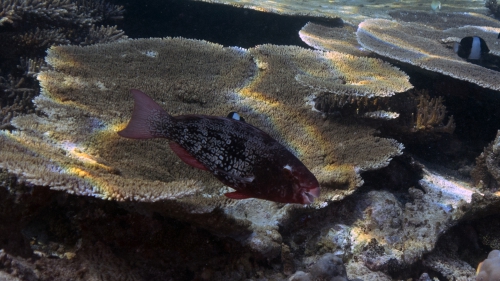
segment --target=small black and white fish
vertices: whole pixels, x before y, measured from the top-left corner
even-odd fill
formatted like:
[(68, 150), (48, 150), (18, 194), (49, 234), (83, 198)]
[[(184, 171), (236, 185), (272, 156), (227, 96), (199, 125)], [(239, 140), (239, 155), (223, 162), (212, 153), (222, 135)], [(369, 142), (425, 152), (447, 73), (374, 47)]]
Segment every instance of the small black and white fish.
[(462, 39), (459, 43), (455, 43), (454, 48), (455, 53), (459, 56), (465, 59), (470, 60), (476, 61), (484, 59), (485, 56), (489, 54), (489, 49), (485, 41), (481, 37), (475, 36), (467, 36)]
[(118, 132), (121, 137), (136, 139), (165, 138), (170, 140), (170, 147), (182, 161), (196, 168), (209, 171), (220, 181), (237, 190), (224, 195), (233, 199), (258, 198), (277, 202), (288, 203), (310, 204), (319, 196), (320, 188), (317, 180), (301, 161), (277, 141), (263, 131), (245, 122), (239, 114), (232, 112), (226, 117), (222, 117), (202, 115), (191, 115), (171, 116), (146, 94), (134, 88), (131, 92), (135, 101), (132, 117), (126, 128)]

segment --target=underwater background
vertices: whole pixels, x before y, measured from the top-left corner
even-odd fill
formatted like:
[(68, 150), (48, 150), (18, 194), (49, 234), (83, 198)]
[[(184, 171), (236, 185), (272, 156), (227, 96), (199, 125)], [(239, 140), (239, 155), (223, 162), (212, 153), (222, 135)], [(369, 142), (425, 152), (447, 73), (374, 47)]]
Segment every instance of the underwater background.
[[(223, 1), (216, 3), (193, 1), (1, 1), (0, 5), (0, 280), (476, 280), (476, 268), (481, 279), (497, 278), (493, 269), (499, 268), (500, 231), (500, 15), (496, 1)], [(129, 120), (132, 104), (128, 91), (134, 87), (152, 95), (171, 115), (204, 114), (223, 116), (237, 110), (249, 123), (265, 131), (295, 154), (319, 180), (322, 195), (311, 205), (286, 204), (257, 199), (233, 200), (222, 195), (230, 190), (207, 173), (187, 166), (171, 152), (165, 139), (137, 142), (120, 139), (116, 134)], [(478, 60), (459, 56), (458, 48), (473, 49), (460, 40), (477, 36), (485, 40), (488, 48)]]

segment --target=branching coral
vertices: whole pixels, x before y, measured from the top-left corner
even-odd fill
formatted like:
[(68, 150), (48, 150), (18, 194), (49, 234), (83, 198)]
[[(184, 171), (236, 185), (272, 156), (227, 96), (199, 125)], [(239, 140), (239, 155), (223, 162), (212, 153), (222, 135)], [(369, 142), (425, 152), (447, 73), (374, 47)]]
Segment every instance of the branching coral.
[(90, 44), (100, 42), (106, 42), (126, 38), (123, 33), (115, 28), (99, 28), (100, 24), (109, 24), (123, 17), (123, 7), (108, 4), (101, 0), (88, 0), (84, 1), (70, 0), (51, 0), (47, 1), (31, 0), (8, 0), (0, 2), (0, 24), (3, 28), (0, 32), (0, 58), (5, 59), (0, 66), (3, 71), (11, 71), (19, 57), (39, 58), (44, 56), (46, 48), (52, 45), (65, 44)]
[(38, 83), (35, 81), (37, 73), (44, 67), (45, 63), (41, 60), (21, 59), (21, 63), (16, 69), (20, 76), (16, 77), (9, 75), (6, 77), (0, 77), (0, 129), (11, 129), (13, 128), (10, 123), (11, 119), (21, 114), (32, 113), (34, 112), (33, 100), (34, 96), (38, 94), (39, 90)]
[[(427, 90), (413, 89), (405, 93), (386, 100), (379, 99), (379, 103), (382, 108), (388, 108), (398, 113), (392, 122), (384, 123), (384, 131), (390, 134), (396, 135), (403, 138), (408, 144), (418, 142), (425, 143), (442, 137), (442, 134), (453, 134), (456, 125), (453, 116), (448, 115), (443, 96), (436, 96), (431, 98)], [(379, 113), (383, 116), (392, 113), (383, 111)], [(364, 107), (369, 108), (374, 107), (368, 103), (368, 106), (364, 105)]]
[(86, 36), (84, 41), (79, 44), (84, 45), (90, 45), (98, 43), (107, 43), (127, 38), (124, 33), (124, 31), (120, 30), (115, 26), (102, 26), (98, 27), (93, 25), (89, 31), (89, 34)]
[(37, 27), (35, 30), (31, 30), (26, 32), (27, 33), (20, 34), (13, 36), (13, 39), (18, 42), (23, 42), (26, 48), (46, 48), (53, 44), (63, 45), (64, 44), (69, 44), (70, 42), (66, 37), (63, 29), (41, 29)]
[(443, 125), (442, 123), (446, 117), (446, 108), (443, 104), (443, 97), (431, 98), (425, 94), (420, 94), (418, 98), (419, 102), (417, 106), (416, 119), (414, 125), (414, 131), (425, 131), (440, 132), (453, 133), (455, 128), (455, 124), (452, 116), (450, 116), (446, 125)]
[(123, 7), (119, 6), (110, 5), (103, 1), (97, 0), (80, 1), (66, 0), (51, 0), (47, 1), (33, 0), (8, 0), (0, 2), (0, 25), (7, 25), (5, 24), (17, 25), (22, 21), (28, 19), (45, 23), (46, 24), (54, 24), (57, 22), (64, 22), (75, 25), (85, 25), (89, 26), (97, 22), (102, 21), (108, 18), (115, 19), (121, 19), (123, 16)]
[[(33, 112), (33, 106), (31, 101), (39, 92), (38, 83), (34, 83), (34, 76), (40, 69), (36, 65), (42, 65), (39, 60), (45, 53), (45, 49), (55, 44), (68, 44), (73, 43), (85, 45), (94, 44), (100, 42), (109, 42), (127, 38), (123, 32), (114, 27), (99, 27), (95, 25), (108, 20), (114, 20), (122, 18), (124, 7), (111, 5), (101, 0), (80, 1), (64, 0), (41, 1), (9, 0), (0, 2), (0, 24), (3, 28), (0, 34), (0, 56), (3, 60), (0, 66), (4, 72), (11, 73), (0, 78), (0, 129), (11, 128), (10, 120), (20, 113), (26, 113)], [(15, 68), (20, 59), (27, 56), (34, 59), (22, 59), (23, 66)]]
[[(40, 59), (45, 53), (45, 49), (55, 44), (68, 44), (73, 43), (87, 45), (102, 42), (109, 42), (118, 40), (126, 37), (123, 32), (114, 27), (98, 27), (94, 25), (107, 20), (122, 19), (123, 7), (111, 5), (101, 0), (80, 1), (64, 0), (56, 0), (44, 1), (8, 0), (0, 2), (0, 24), (3, 28), (0, 34), (0, 56), (3, 60), (0, 66), (4, 72), (11, 73), (0, 78), (0, 129), (12, 128), (10, 124), (11, 119), (21, 113), (28, 113), (33, 112), (32, 98), (39, 93), (38, 83), (34, 83), (35, 73), (39, 72), (41, 63)], [(16, 67), (20, 58), (23, 65)], [(33, 59), (23, 59), (27, 56)]]

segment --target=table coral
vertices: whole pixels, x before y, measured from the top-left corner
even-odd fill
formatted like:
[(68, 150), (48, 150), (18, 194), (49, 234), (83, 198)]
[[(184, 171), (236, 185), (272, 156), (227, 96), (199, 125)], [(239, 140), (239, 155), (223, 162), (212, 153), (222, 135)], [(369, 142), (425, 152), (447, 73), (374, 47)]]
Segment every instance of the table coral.
[[(320, 179), (324, 192), (315, 207), (322, 207), (351, 193), (362, 184), (360, 172), (385, 167), (393, 157), (401, 154), (402, 145), (393, 140), (373, 136), (374, 130), (365, 125), (343, 124), (325, 120), (307, 104), (305, 98), (313, 92), (313, 88), (300, 85), (295, 78), (300, 73), (319, 73), (324, 64), (335, 66), (335, 57), (327, 53), (299, 48), (266, 45), (247, 50), (235, 47), (227, 48), (209, 42), (179, 38), (131, 40), (83, 47), (76, 46), (52, 47), (46, 59), (54, 70), (43, 71), (37, 76), (44, 91), (35, 100), (36, 107), (43, 115), (32, 114), (15, 118), (11, 123), (18, 129), (0, 134), (0, 167), (18, 176), (21, 181), (71, 193), (121, 201), (162, 202), (143, 207), (149, 211), (163, 213), (201, 225), (216, 233), (236, 237), (244, 244), (269, 257), (279, 255), (282, 241), (277, 225), (291, 210), (303, 207), (289, 205), (282, 207), (276, 203), (258, 200), (233, 201), (222, 195), (230, 190), (208, 174), (185, 166), (169, 148), (166, 140), (135, 141), (119, 138), (116, 132), (125, 126), (131, 112), (132, 102), (128, 93), (130, 88), (139, 88), (151, 94), (154, 99), (166, 105), (166, 110), (173, 115), (192, 113), (224, 116), (231, 111), (238, 111), (250, 123), (259, 127), (290, 148)], [(389, 65), (373, 60), (375, 65), (406, 77)], [(210, 223), (202, 214), (212, 213), (214, 222)], [(228, 228), (226, 223), (234, 223), (234, 227)], [(159, 204), (167, 200), (170, 204)]]
[[(398, 118), (400, 114), (389, 110), (390, 97), (397, 93), (404, 92), (412, 88), (405, 76), (400, 74), (396, 68), (390, 69), (388, 65), (383, 66), (382, 61), (364, 57), (371, 53), (360, 46), (356, 38), (356, 29), (347, 23), (342, 26), (330, 27), (310, 22), (299, 31), (300, 38), (307, 44), (316, 49), (326, 51), (336, 55), (337, 59), (341, 59), (355, 71), (343, 70), (339, 70), (345, 63), (339, 64), (334, 72), (337, 76), (333, 79), (322, 81), (315, 81), (314, 77), (303, 75), (295, 77), (301, 84), (316, 88), (320, 92), (311, 98), (314, 108), (328, 115), (347, 115), (365, 118), (389, 120)], [(353, 75), (340, 75), (343, 71)], [(337, 84), (346, 84), (344, 89)], [(385, 73), (380, 77), (374, 73)], [(379, 67), (384, 70), (374, 70)], [(388, 79), (381, 77), (393, 77)]]
[[(197, 41), (171, 39), (170, 46), (163, 44), (163, 40), (142, 40), (129, 42), (130, 49), (116, 48), (123, 45), (107, 45), (108, 50), (118, 50), (113, 57), (108, 57), (108, 61), (117, 61), (120, 56), (127, 58), (135, 56), (135, 64), (125, 61), (129, 73), (127, 77), (112, 70), (117, 66), (102, 59), (106, 52), (94, 52), (95, 60), (88, 56), (81, 63), (89, 65), (76, 67), (74, 59), (67, 59), (87, 51), (99, 50), (103, 47), (89, 47), (85, 49), (77, 47), (68, 47), (51, 51), (47, 60), (58, 72), (50, 71), (42, 72), (38, 77), (46, 94), (36, 98), (35, 103), (38, 109), (44, 111), (48, 119), (32, 115), (17, 118), (14, 123), (24, 131), (4, 135), (3, 141), (7, 144), (16, 139), (20, 141), (41, 138), (40, 146), (45, 147), (46, 159), (51, 159), (48, 170), (44, 170), (45, 179), (34, 180), (35, 175), (26, 176), (34, 183), (66, 189), (72, 193), (90, 195), (119, 200), (153, 201), (169, 198), (168, 186), (190, 187), (184, 190), (191, 194), (202, 188), (200, 180), (190, 179), (191, 170), (183, 169), (176, 156), (163, 146), (167, 144), (159, 140), (148, 142), (136, 142), (120, 139), (116, 132), (125, 122), (130, 112), (131, 101), (128, 97), (128, 88), (138, 85), (147, 90), (153, 85), (157, 90), (149, 90), (154, 96), (168, 88), (166, 83), (160, 80), (148, 81), (149, 76), (139, 77), (124, 83), (129, 78), (149, 70), (169, 77), (172, 97), (179, 97), (170, 103), (172, 114), (177, 115), (179, 111), (195, 113), (200, 110), (200, 103), (221, 115), (229, 110), (229, 104), (224, 102), (225, 95), (209, 97), (208, 94), (214, 92), (217, 82), (209, 80), (220, 77), (220, 83), (226, 87), (218, 90), (229, 92), (232, 87), (238, 87), (238, 83), (243, 83), (252, 72), (252, 63), (238, 48), (223, 49), (219, 46)], [(163, 58), (170, 55), (173, 60), (188, 56), (193, 58), (192, 66), (203, 65), (196, 73), (188, 67), (178, 68), (171, 67), (176, 63)], [(201, 57), (188, 54), (206, 45), (206, 53), (212, 52), (213, 65), (200, 63)], [(215, 66), (218, 62), (217, 56), (224, 56), (234, 77), (231, 86), (231, 76), (219, 72), (228, 65)], [(192, 83), (188, 75), (189, 71), (193, 75), (205, 75), (208, 83)], [(150, 62), (161, 59), (163, 62), (162, 69), (150, 68)], [(64, 188), (64, 177), (78, 179), (79, 184), (69, 184)], [(26, 162), (20, 159), (3, 167), (14, 171), (13, 165), (21, 165)], [(163, 166), (166, 160), (171, 163), (180, 170), (165, 170)], [(131, 160), (130, 152), (134, 146), (143, 151)], [(200, 96), (192, 95), (187, 101), (182, 94), (186, 92), (197, 92)], [(216, 182), (205, 174), (200, 176), (205, 178), (205, 184)], [(58, 123), (55, 119), (64, 116), (68, 119), (62, 123)], [(37, 150), (37, 148), (24, 142), (27, 150)], [(96, 95), (81, 95), (81, 90)], [(132, 168), (133, 163), (144, 163), (140, 166)], [(67, 153), (62, 155), (56, 152), (61, 149)], [(104, 79), (107, 76), (113, 77), (114, 81)], [(126, 184), (129, 177), (135, 179)], [(191, 49), (183, 45), (191, 44)], [(61, 180), (51, 180), (51, 176)], [(176, 46), (178, 54), (173, 53)], [(97, 62), (98, 66), (89, 67)], [(219, 110), (215, 105), (223, 106)], [(145, 164), (152, 161), (157, 164)], [(121, 94), (112, 95), (113, 91)], [(158, 188), (145, 187), (153, 185)], [(211, 72), (217, 75), (211, 76)], [(7, 149), (1, 151), (7, 153)]]
[[(324, 52), (307, 50), (299, 47), (290, 46), (261, 45), (249, 50), (258, 65), (266, 65), (259, 73), (255, 80), (240, 91), (244, 98), (243, 103), (257, 109), (259, 113), (270, 117), (273, 124), (273, 136), (289, 144), (291, 148), (299, 152), (301, 159), (317, 177), (322, 187), (322, 200), (337, 200), (351, 193), (362, 183), (359, 172), (376, 169), (387, 165), (391, 155), (398, 155), (403, 147), (392, 140), (379, 139), (373, 142), (371, 130), (360, 124), (352, 124), (348, 126), (330, 119), (324, 119), (311, 108), (311, 97), (321, 89), (328, 87), (329, 91), (338, 92), (340, 96), (356, 96), (389, 95), (412, 86), (407, 82), (407, 76), (390, 65), (378, 60), (361, 58), (335, 52)], [(375, 72), (380, 72), (381, 76), (370, 76)], [(336, 82), (340, 76), (343, 83)], [(297, 139), (296, 136), (305, 136)]]
[[(303, 15), (328, 18), (341, 18), (353, 24), (357, 24), (367, 18), (388, 18), (390, 11), (402, 9), (417, 11), (421, 10), (425, 7), (430, 10), (430, 1), (414, 1), (404, 2), (384, 0), (378, 1), (365, 1), (361, 0), (353, 1), (327, 1), (321, 0), (299, 1), (292, 1), (284, 0), (276, 1), (254, 0), (200, 0), (206, 2), (227, 4), (243, 8), (247, 8), (265, 12), (269, 12), (290, 15)], [(486, 13), (486, 9), (483, 1), (467, 1), (462, 0), (444, 4), (442, 10), (461, 12), (481, 12)]]
[[(318, 123), (322, 117), (307, 108), (304, 99), (312, 90), (297, 83), (295, 77), (304, 70), (321, 78), (319, 70), (325, 62), (334, 67), (340, 54), (320, 53), (294, 47), (263, 46), (247, 51), (237, 48), (225, 48), (206, 42), (182, 39), (149, 39), (87, 47), (59, 47), (50, 49), (47, 61), (58, 70), (43, 72), (38, 76), (45, 93), (35, 100), (38, 109), (44, 111), (48, 118), (43, 118), (33, 115), (17, 118), (14, 125), (24, 130), (3, 137), (5, 143), (23, 139), (42, 138), (47, 150), (56, 141), (55, 149), (66, 150), (66, 155), (51, 157), (67, 164), (53, 164), (55, 172), (82, 179), (88, 184), (72, 186), (68, 190), (79, 194), (93, 194), (107, 198), (155, 201), (164, 197), (153, 191), (144, 195), (134, 194), (133, 189), (140, 190), (135, 182), (127, 192), (126, 178), (165, 182), (179, 186), (187, 183), (184, 179), (192, 179), (191, 190), (200, 190), (202, 180), (205, 191), (200, 199), (221, 196), (221, 187), (206, 174), (194, 175), (191, 170), (184, 169), (162, 141), (140, 142), (119, 139), (114, 132), (124, 125), (131, 103), (127, 96), (128, 88), (140, 88), (152, 94), (153, 99), (168, 102), (170, 114), (177, 115), (185, 112), (223, 116), (230, 111), (240, 111), (249, 122), (265, 129), (273, 136), (285, 143), (302, 158), (303, 162), (322, 177), (324, 186), (340, 181), (333, 176), (342, 173), (352, 190), (361, 183), (357, 175), (362, 170), (376, 169), (385, 165), (391, 157), (400, 153), (401, 146), (391, 140), (380, 139), (376, 142), (370, 141), (370, 129), (357, 126), (348, 127), (338, 124)], [(348, 147), (356, 147), (357, 152), (371, 142), (379, 148), (370, 150), (369, 154), (349, 153)], [(252, 54), (257, 62), (269, 66), (256, 73), (257, 68), (251, 59)], [(9, 170), (18, 170), (14, 166), (23, 161), (10, 162), (2, 164)], [(355, 91), (378, 92), (381, 86), (371, 89), (364, 86)], [(345, 74), (349, 82), (352, 74), (343, 69), (341, 64), (338, 71)], [(390, 66), (381, 64), (381, 69), (388, 69), (387, 76), (394, 73)], [(164, 170), (165, 162), (181, 170)], [(51, 181), (36, 179), (37, 183), (51, 185)], [(351, 141), (338, 140), (328, 143), (326, 139), (333, 140), (340, 137)], [(135, 148), (141, 153), (130, 159)], [(296, 139), (300, 131), (307, 139)], [(274, 69), (288, 70), (280, 75)], [(64, 123), (55, 120), (66, 115)], [(334, 143), (343, 143), (342, 147), (335, 148)], [(117, 65), (120, 61), (127, 65), (121, 68)], [(150, 71), (150, 75), (136, 76)], [(335, 130), (342, 130), (343, 134), (336, 134)], [(32, 145), (28, 150), (37, 151)], [(347, 136), (356, 133), (356, 138)], [(85, 56), (85, 62), (78, 57)], [(282, 85), (281, 90), (274, 85)], [(341, 87), (348, 89), (349, 84)], [(348, 57), (355, 62), (355, 57)]]
[(343, 26), (330, 27), (312, 22), (308, 22), (299, 32), (299, 36), (303, 42), (316, 49), (326, 51), (335, 51), (356, 56), (366, 56), (370, 53), (365, 50), (363, 50), (357, 41), (355, 34), (356, 30), (356, 27), (345, 23)]
[[(495, 90), (500, 90), (497, 78), (500, 72), (468, 62), (458, 56), (452, 49), (445, 44), (450, 37), (460, 37), (470, 33), (464, 33), (460, 26), (443, 30), (437, 29), (430, 26), (414, 22), (401, 22), (382, 19), (368, 19), (360, 24), (357, 33), (359, 43), (364, 47), (380, 55), (415, 65), (424, 69), (437, 72), (459, 79), (474, 83), (483, 87)], [(475, 29), (473, 35), (482, 37), (486, 40), (488, 45), (495, 46), (500, 27), (497, 23), (495, 26), (485, 27), (466, 27)], [(460, 15), (454, 15), (456, 18)]]

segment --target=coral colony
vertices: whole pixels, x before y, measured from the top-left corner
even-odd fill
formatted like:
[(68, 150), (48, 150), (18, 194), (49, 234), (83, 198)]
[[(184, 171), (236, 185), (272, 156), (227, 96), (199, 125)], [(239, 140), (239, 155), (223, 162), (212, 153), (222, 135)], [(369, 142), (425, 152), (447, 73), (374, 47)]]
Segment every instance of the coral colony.
[[(446, 2), (396, 1), (365, 1), (339, 4), (335, 1), (215, 1), (220, 3), (291, 16), (312, 16), (296, 36), (311, 48), (263, 43), (246, 49), (195, 39), (176, 37), (130, 39), (114, 24), (127, 18), (123, 7), (100, 1), (31, 1), (13, 0), (0, 3), (0, 280), (439, 280), (497, 280), (499, 275), (500, 131), (500, 25), (496, 1), (464, 1)], [(342, 18), (343, 24), (332, 24), (331, 18)], [(194, 5), (220, 6), (189, 2)]]

